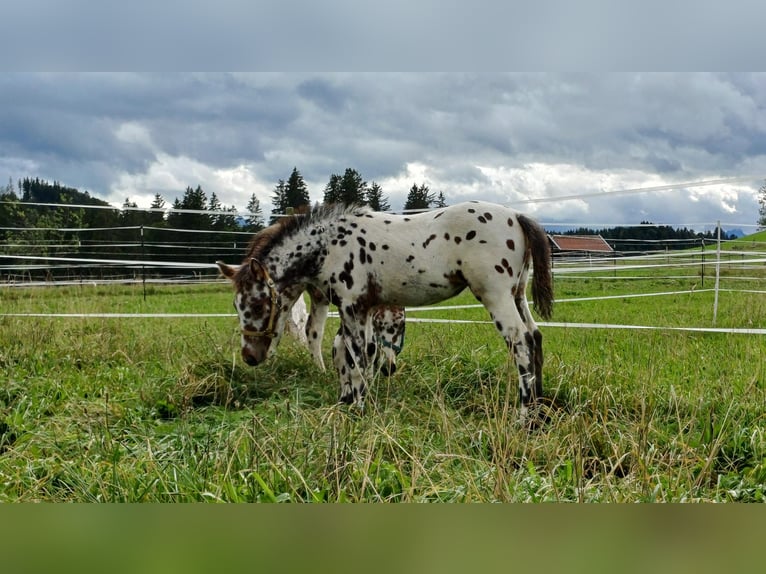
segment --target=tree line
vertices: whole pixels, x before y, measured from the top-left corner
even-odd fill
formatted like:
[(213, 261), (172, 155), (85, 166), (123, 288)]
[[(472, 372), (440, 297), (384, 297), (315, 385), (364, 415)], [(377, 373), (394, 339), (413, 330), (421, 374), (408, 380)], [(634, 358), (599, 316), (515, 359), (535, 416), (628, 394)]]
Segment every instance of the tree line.
[[(389, 199), (383, 192), (382, 187), (374, 181), (368, 183), (358, 171), (348, 167), (343, 174), (332, 174), (323, 191), (323, 204), (365, 205), (376, 211), (391, 211)], [(294, 167), (287, 181), (280, 179), (275, 188), (272, 200), (274, 212), (270, 222), (275, 221), (280, 214), (287, 214), (310, 203), (308, 188), (301, 173)], [(425, 184), (414, 183), (410, 189), (403, 210), (423, 210), (435, 207), (443, 207), (447, 205), (443, 191), (436, 194)]]
[[(167, 203), (161, 194), (155, 194), (149, 209), (139, 209), (136, 203), (126, 199), (120, 210), (105, 201), (91, 196), (89, 192), (35, 178), (23, 178), (14, 184), (12, 179), (0, 193), (0, 228), (109, 228), (135, 226), (146, 226), (159, 228), (227, 232), (233, 231), (258, 232), (265, 224), (261, 202), (255, 194), (251, 195), (244, 214), (240, 214), (234, 206), (223, 205), (215, 192), (208, 195), (201, 186), (187, 187), (182, 196), (174, 199), (171, 210), (166, 209)], [(368, 183), (356, 169), (348, 168), (344, 173), (331, 175), (323, 191), (323, 202), (365, 205), (376, 211), (390, 211), (391, 205), (381, 186), (375, 181)], [(270, 224), (279, 216), (310, 205), (309, 189), (298, 168), (293, 168), (289, 178), (278, 180), (272, 196), (273, 212)], [(404, 206), (405, 211), (447, 206), (443, 192), (435, 194), (426, 184), (413, 184)], [(101, 209), (52, 207), (37, 205), (42, 203), (93, 206)], [(13, 229), (1, 229), (0, 239), (6, 239), (15, 233)]]
[[(233, 260), (243, 252), (250, 235), (265, 227), (263, 211), (256, 194), (251, 195), (243, 215), (235, 207), (223, 205), (215, 193), (207, 194), (201, 186), (187, 187), (182, 196), (174, 199), (171, 210), (166, 209), (166, 199), (156, 193), (149, 209), (139, 209), (136, 203), (126, 199), (120, 210), (84, 191), (38, 178), (24, 178), (0, 188), (0, 244), (7, 255), (29, 255), (37, 257), (67, 257), (164, 261), (206, 262), (228, 255)], [(367, 205), (374, 210), (390, 211), (390, 202), (378, 182), (367, 183), (358, 171), (349, 168), (342, 174), (332, 174), (324, 190), (323, 202)], [(277, 182), (273, 194), (272, 224), (281, 214), (288, 214), (309, 205), (310, 197), (305, 180), (296, 167), (288, 178)], [(415, 210), (447, 205), (443, 193), (435, 194), (424, 184), (413, 184), (404, 207)], [(0, 255), (0, 264), (10, 267), (35, 261), (4, 258)], [(62, 265), (46, 271), (47, 276), (71, 273), (72, 269)], [(158, 275), (173, 272), (160, 269), (151, 272)], [(241, 238), (231, 232), (247, 232)]]
[[(608, 241), (616, 249), (620, 251), (627, 251), (646, 250), (650, 243), (667, 241), (667, 248), (672, 249), (685, 249), (689, 247), (691, 242), (698, 242), (702, 240), (711, 243), (717, 240), (718, 230), (703, 232), (696, 232), (687, 228), (676, 228), (666, 225), (655, 225), (647, 221), (641, 221), (639, 226), (617, 226), (609, 228), (595, 229), (582, 227), (561, 232), (560, 235), (599, 235)], [(736, 235), (728, 235), (722, 229), (721, 234), (721, 240), (735, 239)]]

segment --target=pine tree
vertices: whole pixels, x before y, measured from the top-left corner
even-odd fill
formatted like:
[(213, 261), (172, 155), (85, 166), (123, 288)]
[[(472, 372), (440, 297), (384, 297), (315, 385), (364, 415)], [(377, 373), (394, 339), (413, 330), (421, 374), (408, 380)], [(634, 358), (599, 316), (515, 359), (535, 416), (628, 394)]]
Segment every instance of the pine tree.
[[(150, 211), (147, 218), (148, 225), (156, 227), (164, 225), (165, 221), (165, 216), (164, 212), (158, 211)], [(163, 209), (165, 205), (165, 200), (158, 192), (149, 207), (155, 210)]]
[(255, 193), (253, 193), (246, 207), (248, 214), (245, 218), (245, 231), (255, 233), (264, 228), (264, 219), (260, 202)]
[(367, 203), (368, 187), (366, 183), (359, 172), (351, 168), (347, 168), (342, 176), (338, 174), (331, 175), (329, 182), (325, 188), (324, 199), (324, 203), (340, 203), (346, 205), (363, 205)]
[(209, 219), (209, 225), (210, 229), (220, 229), (222, 217), (219, 213), (214, 213), (217, 212), (222, 211), (223, 207), (215, 192), (212, 192), (211, 196), (208, 203), (208, 210), (212, 212), (208, 217)]
[(295, 166), (288, 180), (286, 188), (287, 206), (285, 207), (300, 208), (309, 205), (310, 199), (308, 189), (303, 177)]
[(758, 225), (762, 227), (766, 227), (766, 179), (764, 183), (760, 188), (758, 200), (759, 206), (759, 214)]
[(135, 202), (131, 202), (127, 197), (123, 204), (123, 208), (120, 212), (120, 226), (132, 226), (141, 225), (140, 212), (136, 211), (138, 206)]
[[(222, 204), (215, 193), (213, 191), (208, 204), (208, 210), (215, 213), (210, 213), (210, 229), (218, 231), (236, 231), (240, 229), (237, 221), (237, 209), (233, 206), (228, 207)], [(226, 236), (222, 235), (220, 239), (225, 241)]]
[(348, 167), (345, 171), (341, 182), (342, 196), (343, 204), (350, 205), (356, 204), (360, 205), (366, 203), (367, 189), (367, 184), (363, 179), (360, 173)]
[(342, 177), (337, 174), (332, 174), (324, 190), (323, 204), (338, 204), (343, 203), (342, 188)]
[(273, 214), (270, 220), (270, 224), (272, 224), (279, 219), (278, 216), (287, 212), (288, 203), (286, 186), (284, 180), (280, 179), (275, 187), (272, 198)]
[[(209, 216), (203, 213), (171, 213), (168, 219), (168, 226), (183, 229), (205, 230), (210, 229), (210, 221)], [(177, 210), (192, 210), (201, 212), (207, 210), (207, 197), (203, 189), (198, 185), (196, 189), (187, 187), (182, 200), (176, 199), (174, 203), (173, 208)]]
[(410, 210), (425, 210), (429, 208), (434, 201), (434, 196), (427, 185), (423, 184), (419, 186), (414, 183), (409, 192), (404, 208), (405, 211)]
[(376, 211), (389, 211), (391, 208), (387, 197), (384, 196), (380, 185), (373, 181), (370, 185), (367, 192), (366, 201), (370, 208)]
[(438, 195), (434, 201), (434, 207), (439, 208), (447, 207), (448, 205), (445, 197), (443, 191), (439, 191)]

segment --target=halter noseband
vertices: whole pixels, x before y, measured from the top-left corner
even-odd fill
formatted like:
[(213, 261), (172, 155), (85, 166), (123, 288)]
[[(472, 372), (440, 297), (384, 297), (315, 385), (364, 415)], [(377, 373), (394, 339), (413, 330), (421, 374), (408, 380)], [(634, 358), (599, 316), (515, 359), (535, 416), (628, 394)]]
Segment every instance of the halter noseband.
[(270, 291), (271, 307), (269, 320), (265, 330), (258, 331), (242, 328), (241, 332), (244, 337), (262, 337), (273, 338), (277, 335), (273, 328), (276, 315), (278, 296), (275, 285), (266, 268), (261, 262), (252, 257), (251, 263), (256, 264), (261, 268), (267, 285)]

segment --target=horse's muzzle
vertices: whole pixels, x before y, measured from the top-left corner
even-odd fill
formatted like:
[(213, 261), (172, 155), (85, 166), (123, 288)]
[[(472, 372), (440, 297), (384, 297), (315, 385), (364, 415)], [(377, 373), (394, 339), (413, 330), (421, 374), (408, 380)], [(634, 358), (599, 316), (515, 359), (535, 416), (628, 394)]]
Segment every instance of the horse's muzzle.
[(396, 371), (396, 365), (394, 362), (384, 361), (380, 367), (380, 373), (387, 377), (393, 376)]
[(256, 366), (262, 362), (267, 358), (268, 354), (267, 350), (262, 352), (259, 350), (254, 351), (247, 347), (243, 347), (241, 352), (242, 358), (245, 363), (250, 366)]

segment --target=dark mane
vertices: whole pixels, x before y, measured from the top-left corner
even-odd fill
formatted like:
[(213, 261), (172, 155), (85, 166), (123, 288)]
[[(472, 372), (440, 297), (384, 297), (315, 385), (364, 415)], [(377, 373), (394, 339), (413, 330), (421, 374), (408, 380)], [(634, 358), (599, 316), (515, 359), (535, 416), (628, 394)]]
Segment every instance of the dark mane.
[(356, 205), (348, 206), (340, 204), (317, 204), (312, 207), (306, 207), (304, 212), (297, 215), (279, 218), (275, 223), (258, 232), (251, 240), (246, 253), (245, 262), (253, 258), (263, 261), (274, 247), (282, 243), (284, 239), (291, 236), (300, 230), (307, 227), (317, 221), (332, 219), (347, 214), (356, 214), (366, 211), (365, 207)]

